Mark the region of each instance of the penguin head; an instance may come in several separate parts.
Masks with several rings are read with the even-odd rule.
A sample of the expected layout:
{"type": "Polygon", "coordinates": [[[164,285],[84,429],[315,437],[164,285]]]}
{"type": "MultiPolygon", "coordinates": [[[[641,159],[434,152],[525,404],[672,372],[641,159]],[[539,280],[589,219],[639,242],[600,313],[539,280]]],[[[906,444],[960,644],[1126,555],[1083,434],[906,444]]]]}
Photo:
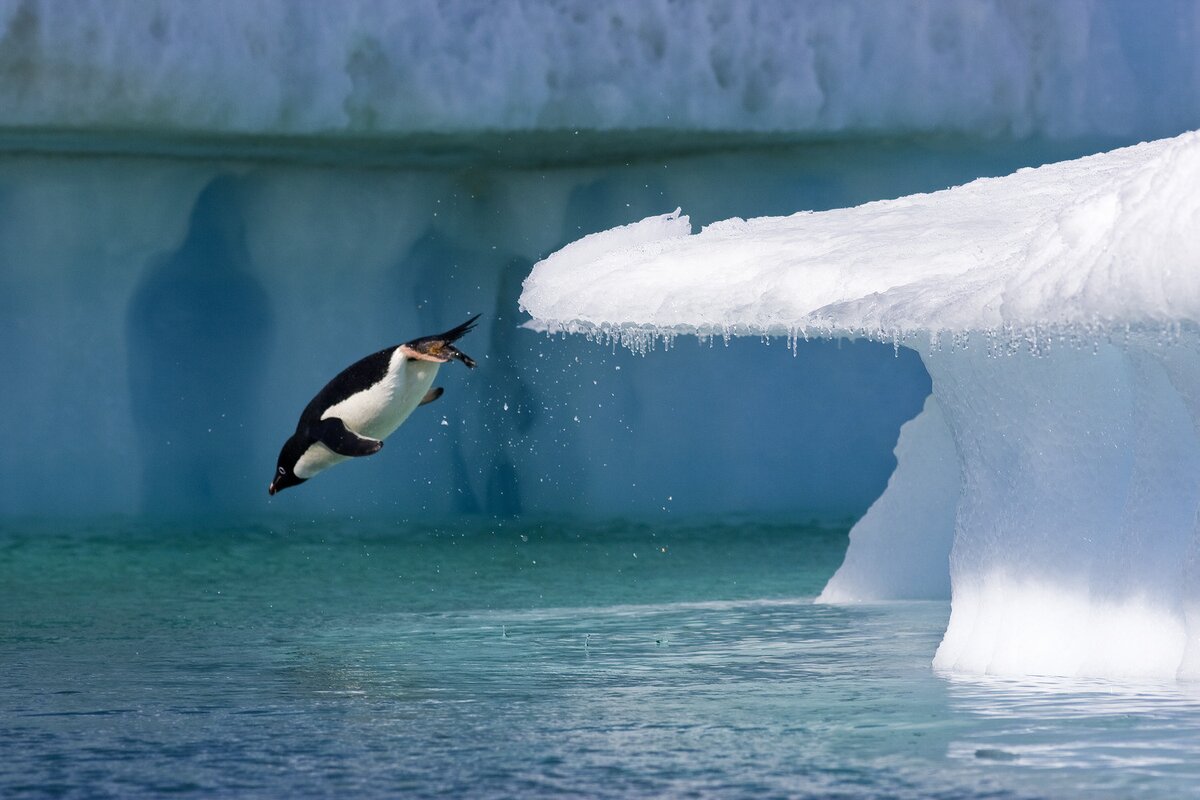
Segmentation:
{"type": "Polygon", "coordinates": [[[294,471],[296,465],[306,448],[305,442],[293,435],[284,445],[280,453],[275,473],[269,487],[269,494],[273,495],[282,490],[305,482],[306,478],[297,477],[294,471]]]}
{"type": "Polygon", "coordinates": [[[269,486],[269,494],[273,495],[282,490],[302,483],[306,480],[296,477],[292,471],[286,467],[281,465],[277,468],[275,476],[269,486]]]}

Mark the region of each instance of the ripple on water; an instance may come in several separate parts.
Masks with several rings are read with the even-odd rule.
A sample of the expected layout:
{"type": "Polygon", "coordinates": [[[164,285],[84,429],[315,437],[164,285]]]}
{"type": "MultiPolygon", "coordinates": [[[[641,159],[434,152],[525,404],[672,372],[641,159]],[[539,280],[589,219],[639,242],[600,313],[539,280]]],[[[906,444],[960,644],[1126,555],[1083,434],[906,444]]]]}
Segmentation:
{"type": "Polygon", "coordinates": [[[8,537],[0,570],[0,623],[5,667],[0,678],[0,795],[255,794],[389,796],[587,796],[1010,797],[1077,796],[1094,790],[1124,797],[1181,796],[1200,781],[1200,706],[1186,687],[1034,679],[1022,681],[935,674],[929,666],[949,611],[944,603],[904,603],[842,607],[811,604],[845,547],[845,532],[737,522],[664,530],[606,527],[601,549],[595,532],[543,525],[497,535],[489,527],[448,538],[429,531],[387,532],[325,527],[284,533],[183,530],[123,538],[118,531],[8,537]],[[650,536],[669,544],[671,558],[632,569],[625,555],[650,536]]]}

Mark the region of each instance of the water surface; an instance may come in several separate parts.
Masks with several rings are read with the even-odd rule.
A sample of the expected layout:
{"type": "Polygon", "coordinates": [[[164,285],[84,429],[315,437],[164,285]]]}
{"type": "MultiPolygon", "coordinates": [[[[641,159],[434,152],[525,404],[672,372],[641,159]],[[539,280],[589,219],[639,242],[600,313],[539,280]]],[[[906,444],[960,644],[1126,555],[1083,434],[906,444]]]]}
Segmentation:
{"type": "Polygon", "coordinates": [[[0,543],[0,796],[148,796],[174,792],[204,796],[565,796],[1070,797],[1101,790],[1112,796],[1185,796],[1200,778],[1200,701],[1180,686],[939,677],[928,666],[949,610],[944,602],[830,607],[810,603],[845,551],[846,530],[738,519],[667,523],[476,522],[421,526],[342,519],[254,525],[149,524],[114,521],[4,524],[0,543]]]}

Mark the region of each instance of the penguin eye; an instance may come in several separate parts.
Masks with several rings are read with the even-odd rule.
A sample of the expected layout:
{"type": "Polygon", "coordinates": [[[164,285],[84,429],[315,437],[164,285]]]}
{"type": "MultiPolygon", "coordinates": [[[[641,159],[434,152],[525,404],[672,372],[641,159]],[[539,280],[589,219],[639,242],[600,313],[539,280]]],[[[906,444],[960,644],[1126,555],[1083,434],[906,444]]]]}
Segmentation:
{"type": "Polygon", "coordinates": [[[278,472],[281,476],[286,474],[286,472],[285,468],[281,467],[278,468],[278,472]]]}

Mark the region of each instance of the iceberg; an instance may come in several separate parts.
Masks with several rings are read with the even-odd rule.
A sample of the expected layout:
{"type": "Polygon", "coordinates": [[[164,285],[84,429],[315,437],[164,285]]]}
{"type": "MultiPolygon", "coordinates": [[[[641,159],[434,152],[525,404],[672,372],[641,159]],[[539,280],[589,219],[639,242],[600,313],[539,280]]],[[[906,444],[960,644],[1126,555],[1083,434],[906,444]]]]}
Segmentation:
{"type": "Polygon", "coordinates": [[[34,131],[33,146],[48,147],[46,131],[112,133],[371,137],[471,131],[732,131],[807,135],[921,133],[1029,137],[1168,135],[1196,126],[1200,94],[1200,53],[1185,32],[1200,30],[1200,7],[1188,0],[1165,0],[1152,6],[1097,0],[1031,4],[989,0],[966,2],[742,2],[510,3],[498,4],[353,0],[332,4],[269,0],[211,5],[159,1],[103,3],[25,0],[0,4],[0,105],[4,110],[3,129],[34,131]]]}
{"type": "Polygon", "coordinates": [[[581,332],[642,350],[658,337],[726,335],[866,337],[917,350],[932,379],[932,393],[921,414],[903,428],[896,450],[898,466],[883,494],[854,528],[845,562],[819,599],[826,603],[941,596],[950,585],[951,615],[934,667],[976,673],[1200,678],[1200,193],[1200,132],[1184,135],[969,183],[946,190],[823,212],[717,222],[695,234],[680,210],[580,239],[534,265],[519,302],[541,330],[581,332]]]}
{"type": "MultiPolygon", "coordinates": [[[[646,252],[726,238],[749,278],[736,286],[704,259],[679,264],[668,285],[696,279],[712,297],[660,295],[651,274],[632,276],[619,258],[595,284],[591,311],[559,302],[572,288],[539,268],[543,322],[647,346],[663,334],[861,335],[888,343],[814,340],[787,353],[746,339],[629,359],[574,341],[547,341],[520,330],[516,302],[532,264],[584,235],[682,205],[696,222],[855,206],[1200,127],[1200,7],[1188,0],[1141,5],[1112,0],[921,2],[738,0],[510,3],[249,0],[206,4],[21,0],[0,6],[0,361],[6,369],[0,515],[262,513],[262,479],[298,410],[285,398],[310,396],[346,359],[482,310],[487,371],[449,389],[403,463],[396,448],[272,509],[270,513],[426,515],[765,513],[839,520],[858,515],[893,481],[862,524],[826,599],[844,601],[948,595],[966,610],[970,570],[996,561],[958,538],[961,481],[989,466],[957,433],[974,418],[948,400],[972,351],[1034,348],[1042,365],[1097,346],[1099,361],[1069,361],[1064,371],[1129,358],[1126,404],[1142,410],[1166,380],[1180,396],[1136,433],[1108,406],[1095,429],[1133,444],[1128,490],[1121,531],[1180,530],[1189,473],[1163,453],[1190,453],[1188,367],[1188,270],[1162,276],[1160,297],[1133,267],[1168,263],[1172,238],[1148,256],[1135,237],[1092,241],[1096,270],[1038,271],[1032,258],[1083,253],[1099,219],[1144,217],[1122,229],[1156,237],[1192,206],[1176,174],[1190,155],[1162,151],[1161,187],[1137,184],[1143,161],[1106,162],[1129,196],[1091,185],[1093,204],[1075,203],[1077,188],[1034,187],[1001,209],[992,193],[957,208],[979,231],[963,251],[964,225],[913,199],[817,235],[834,216],[798,220],[805,241],[830,255],[802,255],[790,230],[731,220],[695,238],[681,214],[626,230],[646,252]],[[857,263],[865,233],[883,257],[906,275],[857,263]],[[635,293],[648,305],[631,318],[602,305],[635,293]],[[701,438],[693,433],[733,406],[742,413],[701,438]],[[790,274],[797,258],[814,264],[798,283],[790,274]],[[712,370],[739,376],[713,392],[712,370]],[[982,269],[1011,255],[1017,271],[982,269]],[[1007,218],[1044,226],[1041,240],[1007,218]],[[770,414],[788,396],[788,425],[770,414]],[[1062,206],[1074,221],[1035,212],[1062,206]]],[[[1187,597],[1136,577],[1078,608],[1115,608],[1174,652],[1186,627],[1187,597]]],[[[573,246],[570,259],[594,265],[620,244],[620,235],[573,246]]],[[[1010,413],[1028,399],[1013,386],[988,389],[997,413],[1010,413]]],[[[976,611],[987,615],[996,585],[978,582],[976,611]]],[[[1177,564],[1176,551],[1151,536],[1140,546],[1177,564]]],[[[1052,585],[1076,599],[1088,576],[1052,585]]],[[[1030,457],[1013,437],[1011,458],[1030,457]]]]}

